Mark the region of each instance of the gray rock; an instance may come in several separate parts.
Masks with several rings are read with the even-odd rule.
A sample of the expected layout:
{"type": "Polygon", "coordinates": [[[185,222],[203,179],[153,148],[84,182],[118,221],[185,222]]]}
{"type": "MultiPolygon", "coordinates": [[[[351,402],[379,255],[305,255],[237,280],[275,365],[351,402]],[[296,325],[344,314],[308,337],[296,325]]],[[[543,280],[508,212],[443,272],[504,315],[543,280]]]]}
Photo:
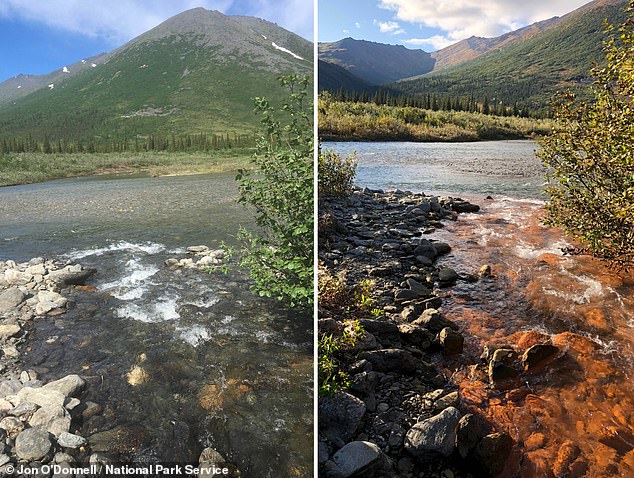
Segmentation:
{"type": "Polygon", "coordinates": [[[394,296],[395,300],[400,301],[405,301],[412,300],[416,299],[420,297],[417,293],[411,290],[407,289],[397,289],[394,296]]]}
{"type": "Polygon", "coordinates": [[[71,266],[68,266],[64,269],[51,272],[45,277],[60,286],[67,285],[84,285],[87,280],[96,272],[96,269],[90,268],[86,268],[79,271],[71,266]]]}
{"type": "Polygon", "coordinates": [[[399,333],[398,326],[391,321],[383,320],[362,319],[358,321],[365,331],[370,332],[381,340],[399,340],[399,333]]]}
{"type": "Polygon", "coordinates": [[[334,454],[333,459],[342,478],[346,478],[360,474],[376,465],[381,456],[382,452],[376,444],[365,441],[353,441],[346,445],[334,454]]]}
{"type": "Polygon", "coordinates": [[[492,476],[496,476],[501,472],[511,452],[513,445],[513,439],[506,433],[493,433],[482,438],[475,449],[474,456],[488,472],[492,476]]]}
{"type": "Polygon", "coordinates": [[[456,446],[461,457],[466,458],[470,452],[474,449],[481,439],[489,433],[489,428],[485,421],[477,415],[467,414],[460,419],[457,431],[456,446]]]}
{"type": "Polygon", "coordinates": [[[337,446],[343,446],[356,432],[366,411],[366,406],[361,400],[345,392],[338,392],[330,396],[320,397],[318,402],[319,424],[319,431],[337,446]]]}
{"type": "Polygon", "coordinates": [[[449,407],[458,407],[460,401],[459,392],[455,391],[438,398],[434,403],[434,410],[441,411],[449,407]]]}
{"type": "Polygon", "coordinates": [[[517,357],[517,355],[513,349],[496,349],[489,363],[489,378],[491,382],[512,378],[518,376],[520,371],[514,367],[514,362],[517,357]]]}
{"type": "Polygon", "coordinates": [[[7,435],[12,438],[15,438],[25,427],[24,423],[19,419],[15,417],[4,417],[0,422],[0,429],[5,430],[7,435]]]}
{"type": "Polygon", "coordinates": [[[434,242],[433,245],[439,255],[443,255],[448,253],[451,251],[451,247],[449,244],[442,242],[434,242]]]}
{"type": "Polygon", "coordinates": [[[443,349],[443,353],[447,355],[459,354],[463,352],[464,340],[463,336],[459,333],[454,331],[449,327],[444,327],[439,334],[439,342],[443,349]]]}
{"type": "Polygon", "coordinates": [[[437,333],[447,327],[454,329],[458,329],[457,325],[451,321],[443,317],[441,313],[438,310],[429,308],[423,311],[419,318],[412,323],[426,328],[432,332],[437,333]]]}
{"type": "Polygon", "coordinates": [[[55,381],[50,382],[42,387],[45,389],[58,391],[66,397],[77,397],[84,389],[87,382],[78,375],[72,374],[55,381]]]}
{"type": "Polygon", "coordinates": [[[413,279],[409,279],[406,281],[410,290],[415,293],[419,297],[426,297],[431,295],[431,291],[421,283],[413,279]]]}
{"type": "Polygon", "coordinates": [[[32,415],[29,421],[29,425],[32,427],[39,427],[47,428],[52,421],[58,418],[66,417],[67,413],[63,406],[57,405],[48,405],[40,408],[32,415]]]}
{"type": "Polygon", "coordinates": [[[35,403],[41,407],[52,406],[56,405],[62,407],[65,400],[64,394],[56,390],[40,388],[23,387],[16,395],[17,404],[27,401],[35,403]]]}
{"type": "Polygon", "coordinates": [[[414,256],[422,256],[427,258],[433,261],[437,256],[437,251],[433,244],[429,240],[425,239],[421,239],[420,245],[415,248],[413,252],[414,256]]]}
{"type": "Polygon", "coordinates": [[[9,395],[13,395],[17,393],[22,387],[23,389],[23,384],[19,380],[15,379],[9,379],[7,380],[3,380],[0,384],[0,397],[5,397],[9,395]]]}
{"type": "Polygon", "coordinates": [[[9,456],[5,454],[0,454],[0,466],[1,466],[5,465],[11,461],[9,460],[11,460],[9,456]]]}
{"type": "Polygon", "coordinates": [[[438,270],[438,276],[439,280],[442,284],[449,285],[455,283],[459,277],[459,276],[455,270],[451,268],[446,267],[438,270]]]}
{"type": "Polygon", "coordinates": [[[57,437],[64,433],[68,433],[70,429],[71,425],[71,417],[58,417],[60,418],[53,419],[46,428],[48,432],[57,437]]]}
{"type": "Polygon", "coordinates": [[[15,444],[15,452],[19,459],[30,461],[34,461],[41,460],[48,455],[52,447],[52,443],[48,433],[45,431],[38,428],[30,428],[23,431],[17,436],[15,444]]]}
{"type": "Polygon", "coordinates": [[[9,323],[5,324],[0,324],[0,340],[6,340],[6,339],[17,335],[21,332],[21,328],[18,324],[14,323],[9,323]]]}
{"type": "Polygon", "coordinates": [[[351,380],[350,391],[362,396],[367,395],[374,392],[378,383],[378,376],[376,372],[370,371],[364,371],[354,375],[351,380]]]}
{"type": "Polygon", "coordinates": [[[430,347],[435,337],[434,334],[425,328],[417,325],[406,323],[398,325],[401,339],[411,344],[419,346],[422,349],[426,349],[430,347]]]}
{"type": "Polygon", "coordinates": [[[439,455],[447,457],[453,452],[456,441],[456,432],[460,418],[460,413],[455,407],[448,407],[437,415],[428,419],[421,421],[416,424],[407,432],[404,445],[406,451],[422,460],[433,460],[439,455]]]}
{"type": "Polygon", "coordinates": [[[63,452],[57,452],[53,458],[53,462],[56,463],[73,463],[76,461],[75,460],[72,456],[67,453],[63,452]]]}
{"type": "Polygon", "coordinates": [[[86,444],[87,440],[81,436],[65,432],[62,432],[59,436],[57,440],[59,445],[64,448],[69,448],[73,449],[78,448],[86,444]]]}
{"type": "Polygon", "coordinates": [[[37,404],[30,402],[22,402],[11,410],[10,413],[12,415],[20,418],[26,421],[28,421],[33,414],[37,411],[39,407],[37,404]]]}
{"type": "Polygon", "coordinates": [[[201,253],[205,252],[209,250],[209,247],[204,245],[200,245],[196,246],[191,246],[187,247],[187,252],[194,253],[201,253]]]}
{"type": "Polygon", "coordinates": [[[0,315],[11,311],[19,307],[26,299],[26,294],[16,287],[14,287],[0,292],[0,315]]]}
{"type": "Polygon", "coordinates": [[[405,350],[393,348],[395,349],[387,349],[365,352],[360,355],[360,357],[369,361],[372,365],[374,370],[378,372],[383,372],[398,371],[401,373],[413,373],[416,371],[417,361],[411,353],[405,350]]]}
{"type": "Polygon", "coordinates": [[[22,285],[22,286],[27,284],[34,278],[31,274],[13,269],[9,269],[4,272],[4,281],[9,285],[14,285],[18,286],[22,285]]]}

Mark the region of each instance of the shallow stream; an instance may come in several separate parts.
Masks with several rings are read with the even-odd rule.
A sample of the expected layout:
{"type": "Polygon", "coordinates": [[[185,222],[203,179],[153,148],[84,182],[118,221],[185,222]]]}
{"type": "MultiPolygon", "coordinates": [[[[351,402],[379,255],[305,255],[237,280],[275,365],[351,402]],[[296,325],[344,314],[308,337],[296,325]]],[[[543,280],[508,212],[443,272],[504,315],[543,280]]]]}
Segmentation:
{"type": "Polygon", "coordinates": [[[135,462],[196,462],[203,447],[212,446],[240,469],[244,477],[304,476],[313,466],[313,396],[312,315],[283,310],[278,303],[261,299],[250,292],[247,277],[238,271],[210,274],[192,269],[169,269],[162,263],[169,257],[185,258],[185,247],[201,244],[217,249],[222,241],[233,244],[239,225],[251,226],[251,213],[234,202],[237,192],[232,174],[154,178],[99,177],[64,180],[0,189],[0,258],[20,261],[39,256],[78,263],[98,269],[85,290],[74,290],[66,315],[37,319],[22,358],[25,368],[35,368],[46,381],[76,372],[88,379],[88,399],[102,406],[104,411],[85,421],[82,430],[94,450],[117,452],[135,462]]]}

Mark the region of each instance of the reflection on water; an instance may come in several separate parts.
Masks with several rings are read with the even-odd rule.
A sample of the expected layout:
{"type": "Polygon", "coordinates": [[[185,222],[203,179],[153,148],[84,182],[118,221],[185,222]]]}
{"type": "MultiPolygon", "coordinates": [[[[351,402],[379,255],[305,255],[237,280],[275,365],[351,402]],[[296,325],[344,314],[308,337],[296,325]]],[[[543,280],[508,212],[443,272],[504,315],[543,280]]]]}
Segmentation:
{"type": "Polygon", "coordinates": [[[361,185],[373,188],[398,189],[437,194],[446,193],[476,193],[482,195],[506,195],[519,198],[540,198],[543,184],[543,168],[535,156],[536,143],[528,140],[488,141],[470,143],[423,143],[401,142],[327,142],[322,144],[323,149],[332,149],[344,155],[355,152],[359,161],[356,180],[361,185]]]}
{"type": "Polygon", "coordinates": [[[0,189],[0,258],[28,259],[40,255],[79,262],[99,270],[89,283],[97,290],[75,290],[70,297],[72,305],[64,316],[38,320],[23,358],[25,366],[39,369],[45,380],[76,372],[89,380],[88,399],[103,406],[103,412],[86,419],[81,430],[95,449],[121,453],[128,459],[143,463],[155,460],[196,461],[202,448],[211,445],[240,468],[245,477],[307,476],[312,468],[312,317],[281,310],[279,304],[254,297],[242,273],[208,274],[190,269],[171,270],[162,264],[167,257],[183,257],[185,246],[201,244],[216,246],[222,241],[231,243],[239,225],[251,223],[249,212],[234,205],[235,187],[232,175],[106,180],[87,178],[0,189]]]}

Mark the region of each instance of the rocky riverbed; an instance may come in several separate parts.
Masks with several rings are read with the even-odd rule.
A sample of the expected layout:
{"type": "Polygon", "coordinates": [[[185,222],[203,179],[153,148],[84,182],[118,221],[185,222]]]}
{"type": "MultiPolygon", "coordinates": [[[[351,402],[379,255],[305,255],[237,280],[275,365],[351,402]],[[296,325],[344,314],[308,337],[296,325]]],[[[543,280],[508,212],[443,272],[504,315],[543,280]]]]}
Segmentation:
{"type": "MultiPolygon", "coordinates": [[[[493,280],[490,266],[484,264],[472,271],[459,273],[452,268],[438,266],[436,260],[451,251],[451,245],[433,238],[446,221],[456,221],[458,214],[477,212],[479,207],[461,199],[435,197],[401,191],[355,190],[348,198],[325,200],[320,204],[319,256],[323,269],[353,285],[370,280],[373,285],[372,294],[376,301],[374,316],[358,320],[365,335],[339,358],[344,372],[351,376],[349,389],[319,398],[319,471],[323,477],[376,476],[427,477],[463,477],[498,476],[520,459],[521,451],[507,431],[487,419],[482,412],[464,401],[460,390],[448,371],[469,366],[474,376],[489,383],[488,387],[502,391],[562,353],[547,335],[528,334],[519,345],[485,345],[479,364],[469,364],[463,357],[465,342],[462,326],[446,317],[442,303],[458,281],[486,283],[493,280]]],[[[344,311],[320,303],[319,334],[341,336],[348,325],[344,311]]]]}
{"type": "MultiPolygon", "coordinates": [[[[82,367],[78,364],[78,373],[65,375],[55,380],[42,381],[40,374],[55,375],[55,371],[48,368],[46,363],[33,369],[23,369],[21,355],[30,350],[30,336],[42,321],[50,321],[62,316],[74,305],[71,298],[76,291],[93,291],[96,287],[84,285],[97,270],[70,262],[66,263],[40,258],[35,258],[27,262],[0,261],[0,395],[0,474],[10,474],[19,469],[31,470],[23,476],[38,472],[38,476],[75,476],[71,469],[92,466],[91,470],[103,471],[103,465],[123,463],[129,450],[121,443],[132,443],[134,439],[118,428],[95,430],[89,435],[82,436],[85,422],[104,413],[104,405],[85,399],[92,380],[81,376],[82,367]]],[[[210,249],[206,246],[193,246],[186,249],[186,257],[166,259],[165,267],[175,272],[182,267],[203,271],[222,263],[223,251],[210,249]]],[[[240,472],[212,448],[203,448],[196,467],[203,469],[198,476],[211,476],[213,466],[229,469],[228,476],[240,476],[240,472]]],[[[140,385],[147,375],[141,366],[135,366],[126,374],[130,386],[140,385]]],[[[53,342],[60,337],[50,337],[53,342]]]]}

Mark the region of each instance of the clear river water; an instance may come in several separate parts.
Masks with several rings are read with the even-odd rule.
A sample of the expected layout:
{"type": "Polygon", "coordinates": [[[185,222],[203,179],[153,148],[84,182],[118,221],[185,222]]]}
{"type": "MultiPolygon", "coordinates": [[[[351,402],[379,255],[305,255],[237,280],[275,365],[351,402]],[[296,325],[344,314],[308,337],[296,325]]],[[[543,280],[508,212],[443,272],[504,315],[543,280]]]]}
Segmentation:
{"type": "Polygon", "coordinates": [[[454,144],[438,143],[326,143],[321,145],[346,155],[355,150],[359,161],[356,182],[361,186],[458,196],[481,205],[480,213],[462,215],[431,236],[450,244],[453,252],[438,261],[464,275],[477,273],[483,264],[491,265],[494,277],[476,282],[462,281],[445,291],[444,312],[461,326],[465,339],[465,352],[461,356],[439,360],[439,365],[446,368],[446,375],[459,387],[463,407],[487,418],[499,431],[507,431],[517,443],[502,477],[634,477],[634,383],[632,373],[634,362],[634,275],[610,270],[602,263],[586,255],[570,256],[562,254],[562,248],[573,244],[557,228],[544,227],[544,170],[534,154],[537,144],[529,140],[454,144]],[[547,336],[560,349],[556,359],[537,371],[523,373],[518,380],[505,386],[490,386],[479,357],[485,344],[510,345],[521,351],[547,336]]]}
{"type": "Polygon", "coordinates": [[[185,258],[185,247],[202,244],[216,249],[223,241],[233,245],[239,225],[252,226],[251,212],[235,203],[237,188],[232,174],[157,178],[108,176],[60,180],[38,184],[0,188],[0,260],[24,261],[39,256],[78,263],[98,269],[88,283],[92,290],[73,290],[66,315],[37,319],[22,358],[25,367],[37,369],[46,381],[77,372],[89,381],[87,398],[103,406],[103,412],[84,422],[81,430],[93,447],[118,453],[137,464],[155,461],[196,462],[203,447],[211,446],[240,468],[243,477],[282,477],[307,476],[313,467],[313,332],[312,313],[298,314],[254,295],[244,274],[238,271],[210,274],[190,269],[171,270],[162,263],[169,257],[185,258]],[[130,371],[142,372],[130,384],[130,371]]]}

